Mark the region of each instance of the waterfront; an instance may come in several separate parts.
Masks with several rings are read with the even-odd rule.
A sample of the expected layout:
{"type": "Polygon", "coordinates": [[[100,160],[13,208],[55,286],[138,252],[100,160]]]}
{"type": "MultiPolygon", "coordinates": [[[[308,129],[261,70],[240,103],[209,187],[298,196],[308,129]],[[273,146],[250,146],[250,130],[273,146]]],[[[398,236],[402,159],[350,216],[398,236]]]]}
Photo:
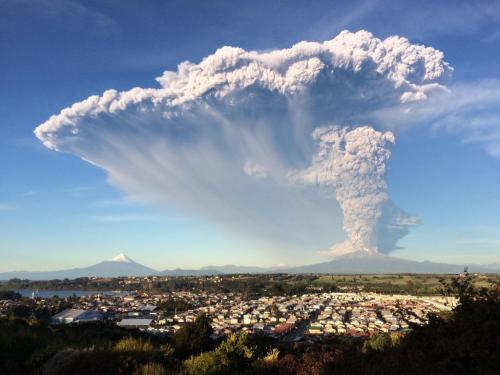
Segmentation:
{"type": "Polygon", "coordinates": [[[95,296],[99,295],[108,296],[124,296],[129,295],[134,292],[126,291],[108,291],[110,290],[103,291],[71,290],[44,290],[22,289],[16,290],[16,292],[20,294],[24,297],[30,298],[35,292],[35,297],[42,298],[58,297],[63,298],[74,297],[72,296],[78,297],[95,296]]]}

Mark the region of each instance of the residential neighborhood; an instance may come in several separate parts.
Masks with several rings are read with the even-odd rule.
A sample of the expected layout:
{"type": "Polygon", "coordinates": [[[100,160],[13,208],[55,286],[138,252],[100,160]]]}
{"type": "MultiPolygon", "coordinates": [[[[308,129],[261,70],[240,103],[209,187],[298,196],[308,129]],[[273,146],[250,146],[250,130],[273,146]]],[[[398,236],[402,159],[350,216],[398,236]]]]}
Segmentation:
{"type": "MultiPolygon", "coordinates": [[[[107,292],[67,298],[72,306],[50,317],[50,324],[71,324],[96,321],[113,321],[120,327],[140,329],[154,335],[172,335],[182,328],[187,322],[193,322],[199,315],[204,314],[211,319],[214,339],[239,331],[264,334],[290,341],[298,341],[306,339],[317,339],[322,336],[339,335],[354,337],[362,337],[374,335],[378,333],[401,333],[409,330],[412,323],[420,325],[427,323],[428,315],[451,310],[457,304],[454,297],[432,296],[393,295],[364,292],[313,292],[287,296],[264,296],[254,299],[247,299],[240,293],[212,293],[201,291],[155,292],[142,291],[125,293],[107,292]]],[[[54,298],[41,298],[33,295],[34,302],[41,307],[50,307],[54,302],[54,298]]],[[[0,301],[0,314],[11,310],[17,302],[13,300],[0,301]]]]}

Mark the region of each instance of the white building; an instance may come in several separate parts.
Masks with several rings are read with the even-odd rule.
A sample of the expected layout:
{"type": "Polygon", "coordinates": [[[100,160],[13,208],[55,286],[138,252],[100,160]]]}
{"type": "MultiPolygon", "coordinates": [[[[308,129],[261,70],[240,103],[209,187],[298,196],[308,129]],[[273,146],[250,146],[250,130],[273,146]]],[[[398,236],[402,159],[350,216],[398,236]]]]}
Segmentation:
{"type": "Polygon", "coordinates": [[[68,309],[67,309],[55,315],[51,319],[52,323],[59,324],[65,324],[79,322],[99,321],[103,319],[103,315],[101,312],[93,310],[68,309]]]}
{"type": "Polygon", "coordinates": [[[152,319],[128,318],[126,318],[117,323],[118,326],[126,328],[141,328],[146,329],[151,325],[152,319]]]}

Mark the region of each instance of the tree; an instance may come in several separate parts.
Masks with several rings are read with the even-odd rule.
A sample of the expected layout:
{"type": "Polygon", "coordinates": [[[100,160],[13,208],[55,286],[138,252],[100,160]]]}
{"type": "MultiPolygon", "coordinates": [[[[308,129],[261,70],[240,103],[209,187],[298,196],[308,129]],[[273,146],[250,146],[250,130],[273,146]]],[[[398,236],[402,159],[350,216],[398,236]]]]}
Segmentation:
{"type": "Polygon", "coordinates": [[[21,294],[17,293],[18,292],[7,290],[9,291],[0,291],[0,300],[17,300],[21,298],[22,297],[21,294]]]}
{"type": "Polygon", "coordinates": [[[370,338],[363,343],[362,350],[364,353],[370,350],[375,351],[382,351],[393,346],[397,344],[397,340],[393,339],[390,335],[386,334],[379,334],[370,338]]]}
{"type": "Polygon", "coordinates": [[[276,304],[273,304],[271,308],[272,316],[276,317],[278,319],[283,316],[281,312],[276,304]]]}
{"type": "Polygon", "coordinates": [[[25,305],[17,305],[13,307],[11,311],[13,316],[15,317],[22,318],[28,318],[30,317],[32,313],[32,309],[29,306],[25,305]]]}
{"type": "Polygon", "coordinates": [[[197,317],[195,321],[187,323],[174,335],[174,342],[177,352],[182,356],[187,356],[193,354],[197,354],[203,351],[211,348],[213,344],[210,335],[212,335],[213,331],[210,320],[205,314],[202,314],[197,317]]]}

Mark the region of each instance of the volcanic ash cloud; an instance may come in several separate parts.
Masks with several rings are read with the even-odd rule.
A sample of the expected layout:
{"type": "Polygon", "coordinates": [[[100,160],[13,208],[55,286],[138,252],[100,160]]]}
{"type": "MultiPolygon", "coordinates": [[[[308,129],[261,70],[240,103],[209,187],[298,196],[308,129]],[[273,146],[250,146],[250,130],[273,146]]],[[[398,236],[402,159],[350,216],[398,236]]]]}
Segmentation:
{"type": "Polygon", "coordinates": [[[369,253],[378,252],[377,233],[383,205],[388,200],[387,187],[385,179],[386,163],[391,153],[387,146],[395,142],[394,135],[390,132],[379,132],[368,126],[352,129],[331,126],[316,129],[313,134],[314,138],[319,142],[319,151],[314,157],[312,166],[300,173],[293,175],[293,179],[317,185],[325,196],[336,199],[340,205],[343,213],[343,228],[348,237],[346,241],[333,247],[329,254],[335,256],[357,251],[365,251],[369,253]]]}
{"type": "Polygon", "coordinates": [[[365,30],[354,33],[344,31],[333,39],[323,42],[301,42],[287,49],[264,52],[248,51],[233,47],[223,47],[197,64],[190,62],[182,62],[176,71],[167,71],[157,78],[159,88],[136,88],[122,92],[110,90],[77,103],[53,116],[35,130],[36,136],[50,149],[71,153],[107,171],[110,183],[136,198],[215,223],[236,232],[263,239],[286,248],[294,246],[310,250],[330,248],[336,242],[329,254],[336,255],[358,250],[388,252],[396,250],[398,239],[405,235],[416,220],[395,206],[387,195],[385,168],[395,136],[384,128],[396,129],[393,123],[381,123],[378,115],[386,109],[432,100],[433,93],[443,91],[452,71],[441,52],[429,47],[411,44],[407,39],[394,36],[381,41],[365,30]]]}

